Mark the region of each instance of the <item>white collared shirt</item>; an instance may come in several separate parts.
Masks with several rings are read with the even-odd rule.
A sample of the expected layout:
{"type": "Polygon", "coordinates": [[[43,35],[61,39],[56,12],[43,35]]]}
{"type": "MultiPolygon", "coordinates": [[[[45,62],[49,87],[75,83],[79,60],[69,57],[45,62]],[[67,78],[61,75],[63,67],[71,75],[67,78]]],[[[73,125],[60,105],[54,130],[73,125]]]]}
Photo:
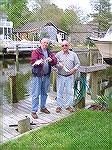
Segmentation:
{"type": "MultiPolygon", "coordinates": [[[[72,51],[69,50],[68,53],[64,53],[62,49],[61,51],[56,54],[56,56],[58,60],[58,62],[63,63],[66,68],[70,70],[71,69],[75,68],[78,69],[80,65],[80,62],[78,57],[76,53],[72,51]]],[[[63,75],[68,74],[62,69],[57,67],[58,69],[58,74],[62,74],[63,75]]]]}

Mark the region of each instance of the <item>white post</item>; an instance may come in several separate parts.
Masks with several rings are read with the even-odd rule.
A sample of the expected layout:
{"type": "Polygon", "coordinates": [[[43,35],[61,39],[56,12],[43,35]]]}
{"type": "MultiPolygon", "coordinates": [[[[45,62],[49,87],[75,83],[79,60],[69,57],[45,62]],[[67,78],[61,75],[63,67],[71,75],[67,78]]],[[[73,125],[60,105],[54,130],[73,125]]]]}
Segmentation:
{"type": "Polygon", "coordinates": [[[33,51],[34,49],[34,32],[33,34],[33,51]]]}
{"type": "Polygon", "coordinates": [[[103,56],[102,58],[102,65],[103,63],[103,56]]]}

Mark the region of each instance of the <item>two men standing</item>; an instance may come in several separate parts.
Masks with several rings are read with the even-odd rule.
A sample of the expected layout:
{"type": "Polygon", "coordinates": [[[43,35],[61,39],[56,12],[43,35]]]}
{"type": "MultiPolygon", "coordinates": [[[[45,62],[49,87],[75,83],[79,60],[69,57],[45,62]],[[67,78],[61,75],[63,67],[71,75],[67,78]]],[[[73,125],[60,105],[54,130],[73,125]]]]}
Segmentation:
{"type": "Polygon", "coordinates": [[[56,112],[58,113],[64,108],[70,112],[73,112],[72,106],[73,98],[73,91],[72,93],[74,77],[73,74],[77,71],[79,66],[80,66],[80,62],[76,54],[76,53],[73,52],[69,50],[69,44],[65,39],[61,44],[61,46],[62,50],[55,55],[48,49],[48,39],[44,38],[43,38],[40,43],[40,47],[33,51],[31,57],[31,64],[33,65],[32,72],[33,76],[32,81],[32,117],[35,119],[39,118],[38,117],[36,112],[38,111],[39,103],[39,95],[40,97],[40,111],[49,114],[50,112],[46,107],[46,103],[48,88],[50,84],[50,80],[51,66],[56,66],[58,70],[57,81],[57,102],[58,108],[57,106],[56,112]],[[65,87],[66,97],[64,102],[63,98],[63,95],[64,89],[65,87]]]}

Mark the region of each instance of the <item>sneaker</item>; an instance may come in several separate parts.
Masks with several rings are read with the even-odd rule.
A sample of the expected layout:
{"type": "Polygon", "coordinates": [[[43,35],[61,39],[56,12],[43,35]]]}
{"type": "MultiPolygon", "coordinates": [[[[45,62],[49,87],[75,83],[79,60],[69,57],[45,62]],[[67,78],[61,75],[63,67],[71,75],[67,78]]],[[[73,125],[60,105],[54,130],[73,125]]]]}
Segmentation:
{"type": "Polygon", "coordinates": [[[57,113],[60,113],[61,109],[61,107],[57,107],[56,110],[57,113]]]}
{"type": "Polygon", "coordinates": [[[37,119],[38,117],[36,113],[35,112],[31,112],[33,113],[31,114],[34,119],[37,119]]]}
{"type": "Polygon", "coordinates": [[[41,108],[40,111],[44,113],[49,114],[51,112],[46,108],[41,108]]]}
{"type": "Polygon", "coordinates": [[[75,111],[70,107],[69,107],[65,109],[71,113],[75,111]]]}

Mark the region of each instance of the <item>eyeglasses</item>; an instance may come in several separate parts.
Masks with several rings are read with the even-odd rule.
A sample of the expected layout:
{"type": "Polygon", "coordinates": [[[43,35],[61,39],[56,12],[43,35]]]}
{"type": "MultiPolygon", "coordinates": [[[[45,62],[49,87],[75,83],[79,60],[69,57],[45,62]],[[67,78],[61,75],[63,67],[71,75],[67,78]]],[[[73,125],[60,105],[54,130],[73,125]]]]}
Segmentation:
{"type": "Polygon", "coordinates": [[[65,47],[69,46],[66,44],[65,45],[61,45],[62,47],[66,46],[65,47]]]}

